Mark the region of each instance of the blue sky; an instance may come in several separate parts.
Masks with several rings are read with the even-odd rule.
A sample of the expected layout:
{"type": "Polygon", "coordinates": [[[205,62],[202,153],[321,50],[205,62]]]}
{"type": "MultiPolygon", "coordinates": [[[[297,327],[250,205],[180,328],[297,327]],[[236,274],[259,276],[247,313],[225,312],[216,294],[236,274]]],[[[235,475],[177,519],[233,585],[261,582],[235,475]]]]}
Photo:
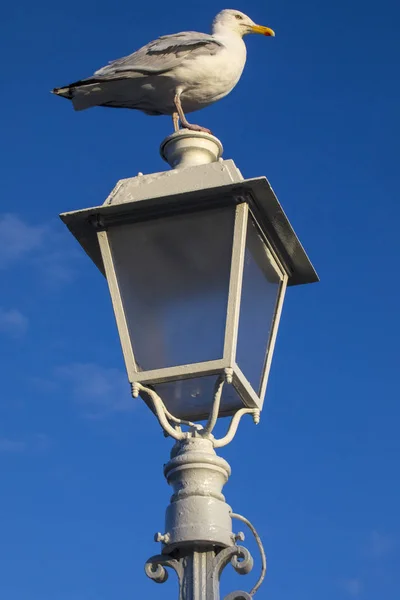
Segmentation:
{"type": "MultiPolygon", "coordinates": [[[[225,145],[225,158],[233,158],[246,177],[267,175],[320,275],[322,283],[288,290],[261,425],[244,422],[234,443],[222,452],[234,469],[226,491],[229,503],[255,523],[265,541],[270,571],[258,597],[279,600],[377,600],[398,600],[400,595],[399,364],[399,168],[399,9],[394,0],[344,2],[249,0],[237,8],[276,30],[276,39],[254,36],[248,39],[248,64],[239,85],[229,97],[196,115],[197,121],[211,128],[225,145]]],[[[118,179],[164,169],[157,146],[172,129],[169,118],[150,118],[135,112],[98,109],[76,114],[68,103],[49,94],[50,89],[88,75],[109,60],[127,54],[158,35],[189,29],[207,30],[214,14],[226,6],[205,0],[201,3],[107,3],[103,1],[29,2],[23,1],[2,7],[1,130],[2,201],[0,220],[0,264],[2,287],[0,305],[1,396],[0,409],[0,596],[6,600],[93,600],[176,597],[175,578],[158,587],[144,576],[143,561],[158,550],[152,534],[162,528],[169,492],[161,471],[170,447],[147,408],[131,400],[105,282],[57,218],[59,212],[102,203],[118,179]]],[[[256,574],[241,578],[225,573],[222,586],[225,593],[235,588],[250,589],[256,574]]]]}

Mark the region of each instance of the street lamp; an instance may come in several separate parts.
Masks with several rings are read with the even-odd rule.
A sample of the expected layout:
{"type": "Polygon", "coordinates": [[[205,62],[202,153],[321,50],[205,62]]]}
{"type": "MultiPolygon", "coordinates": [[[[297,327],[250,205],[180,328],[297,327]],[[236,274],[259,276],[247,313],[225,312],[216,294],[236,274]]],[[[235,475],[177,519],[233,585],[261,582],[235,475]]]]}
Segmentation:
{"type": "MultiPolygon", "coordinates": [[[[164,475],[176,491],[167,510],[165,533],[156,536],[162,543],[162,554],[147,561],[146,573],[160,583],[166,579],[165,566],[173,567],[180,576],[182,598],[219,599],[219,574],[230,560],[238,572],[247,572],[251,566],[251,558],[232,533],[232,512],[220,492],[230,473],[229,465],[215,454],[215,450],[233,439],[241,417],[249,412],[258,423],[263,403],[286,286],[316,282],[318,278],[267,180],[262,178],[244,180],[232,161],[221,161],[222,146],[214,136],[182,130],[163,141],[161,153],[174,170],[121,180],[102,206],[61,214],[62,219],[107,279],[133,397],[141,396],[156,415],[165,433],[177,440],[164,475]],[[212,434],[217,417],[233,416],[226,436],[217,440],[212,434]],[[207,419],[205,426],[194,422],[207,419]]],[[[252,597],[243,592],[234,592],[230,599],[252,597]]]]}

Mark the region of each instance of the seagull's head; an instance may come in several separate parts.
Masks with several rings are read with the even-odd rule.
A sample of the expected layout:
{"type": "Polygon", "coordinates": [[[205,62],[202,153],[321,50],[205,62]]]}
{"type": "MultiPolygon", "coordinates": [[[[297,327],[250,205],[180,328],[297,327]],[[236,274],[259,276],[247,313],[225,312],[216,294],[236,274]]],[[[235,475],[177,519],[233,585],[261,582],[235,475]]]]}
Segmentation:
{"type": "Polygon", "coordinates": [[[268,27],[258,25],[244,13],[233,9],[225,9],[216,15],[213,22],[213,33],[222,33],[227,30],[238,34],[242,37],[247,34],[252,33],[258,33],[267,36],[275,36],[275,32],[268,27]]]}

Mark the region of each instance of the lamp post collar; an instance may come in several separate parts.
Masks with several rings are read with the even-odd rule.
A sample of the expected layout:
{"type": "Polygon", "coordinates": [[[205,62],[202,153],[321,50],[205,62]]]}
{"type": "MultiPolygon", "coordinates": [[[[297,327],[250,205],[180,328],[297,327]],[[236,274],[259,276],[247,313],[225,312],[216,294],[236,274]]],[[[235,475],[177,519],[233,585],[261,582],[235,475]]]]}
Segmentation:
{"type": "Polygon", "coordinates": [[[222,144],[218,138],[208,133],[192,131],[186,129],[182,129],[167,137],[162,143],[160,147],[160,153],[163,159],[170,165],[172,169],[179,169],[217,162],[222,156],[223,150],[222,144]]]}

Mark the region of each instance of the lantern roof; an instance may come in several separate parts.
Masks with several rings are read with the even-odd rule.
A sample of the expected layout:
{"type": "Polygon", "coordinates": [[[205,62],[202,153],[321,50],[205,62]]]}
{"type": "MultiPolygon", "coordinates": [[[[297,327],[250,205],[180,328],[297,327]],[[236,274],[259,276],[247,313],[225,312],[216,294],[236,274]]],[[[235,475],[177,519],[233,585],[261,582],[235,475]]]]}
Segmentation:
{"type": "Polygon", "coordinates": [[[103,205],[61,214],[60,217],[101,272],[105,274],[97,236],[97,231],[119,223],[135,222],[168,215],[215,208],[226,205],[247,202],[266,237],[281,261],[288,275],[288,285],[296,285],[317,282],[319,278],[266,177],[244,179],[231,159],[214,163],[148,175],[140,174],[136,177],[120,180],[103,205]]]}

